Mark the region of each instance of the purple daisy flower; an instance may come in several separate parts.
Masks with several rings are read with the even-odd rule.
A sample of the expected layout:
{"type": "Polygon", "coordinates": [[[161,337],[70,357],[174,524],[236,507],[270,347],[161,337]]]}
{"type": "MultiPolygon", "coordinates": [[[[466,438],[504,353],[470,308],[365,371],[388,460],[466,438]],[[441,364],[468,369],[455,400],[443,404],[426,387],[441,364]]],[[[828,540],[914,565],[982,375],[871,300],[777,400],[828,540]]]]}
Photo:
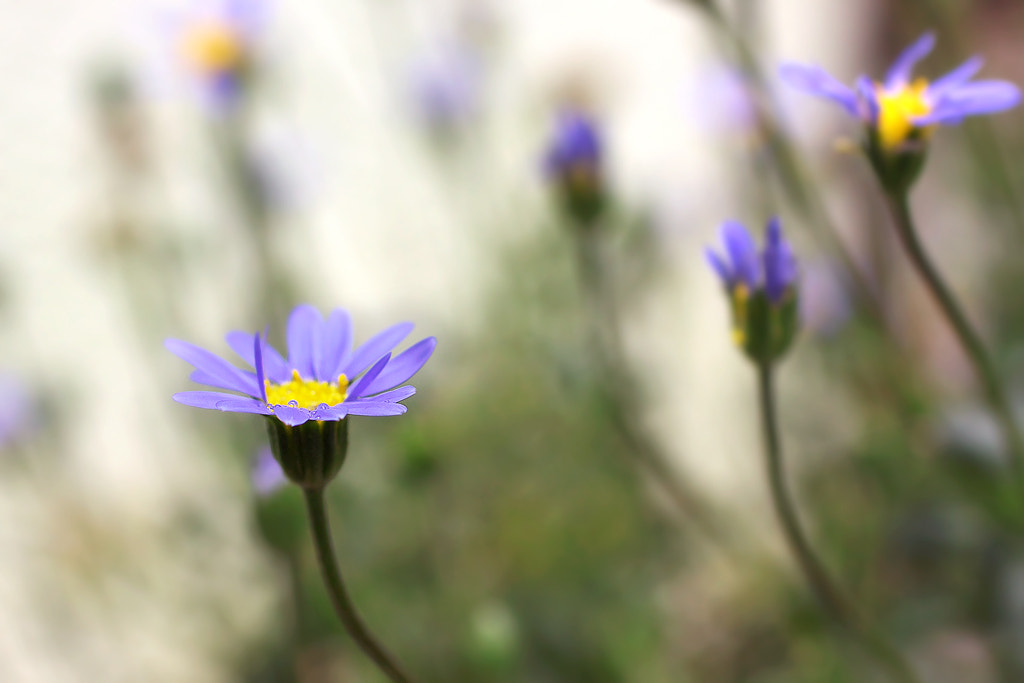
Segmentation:
{"type": "Polygon", "coordinates": [[[436,345],[435,337],[425,338],[394,357],[390,351],[413,330],[413,323],[400,323],[385,330],[353,350],[351,320],[345,309],[335,309],[325,321],[315,307],[304,305],[295,308],[288,321],[287,340],[289,355],[287,359],[263,340],[261,336],[238,331],[228,333],[227,344],[256,371],[244,371],[204,349],[176,339],[169,339],[164,343],[167,349],[196,368],[190,377],[196,382],[242,395],[208,391],[191,391],[174,394],[174,400],[185,405],[208,409],[273,416],[289,428],[310,422],[339,421],[350,415],[383,416],[404,414],[407,408],[399,402],[415,394],[415,387],[402,384],[411,378],[429,359],[436,345]]]}
{"type": "Polygon", "coordinates": [[[897,59],[882,82],[876,82],[865,76],[859,77],[852,88],[835,79],[820,67],[792,63],[781,66],[780,75],[785,82],[802,91],[837,103],[852,116],[859,119],[876,132],[882,149],[889,151],[897,149],[908,140],[928,137],[937,125],[956,125],[968,116],[995,113],[1017,106],[1021,98],[1019,89],[1012,83],[994,80],[973,82],[969,81],[982,68],[983,60],[976,56],[933,83],[921,78],[912,80],[912,71],[915,65],[932,51],[935,43],[934,33],[927,33],[902,53],[897,59]]]}
{"type": "Polygon", "coordinates": [[[756,292],[763,290],[772,303],[778,304],[792,291],[798,278],[797,262],[790,246],[783,236],[780,219],[773,217],[766,227],[765,248],[759,252],[756,242],[744,226],[736,221],[727,221],[721,226],[720,237],[725,250],[724,258],[711,248],[706,248],[706,258],[729,292],[734,296],[747,297],[756,292]]]}

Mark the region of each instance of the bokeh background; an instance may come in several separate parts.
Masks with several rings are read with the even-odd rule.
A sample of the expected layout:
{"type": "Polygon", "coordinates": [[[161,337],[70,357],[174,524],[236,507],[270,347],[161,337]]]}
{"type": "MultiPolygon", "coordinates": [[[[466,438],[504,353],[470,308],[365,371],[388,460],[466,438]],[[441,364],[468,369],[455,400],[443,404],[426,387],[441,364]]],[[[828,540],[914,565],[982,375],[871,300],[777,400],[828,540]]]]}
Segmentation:
{"type": "MultiPolygon", "coordinates": [[[[986,56],[986,75],[1024,84],[1024,5],[1014,0],[737,0],[722,4],[732,35],[698,2],[659,0],[249,0],[248,77],[236,90],[212,88],[181,48],[194,21],[217,2],[6,0],[0,33],[0,680],[14,683],[101,681],[377,681],[381,678],[341,630],[319,581],[298,491],[251,478],[265,436],[261,418],[187,409],[169,398],[190,386],[187,366],[162,348],[169,336],[227,355],[226,331],[265,329],[280,343],[288,310],[302,302],[351,311],[358,341],[403,318],[440,341],[404,417],[352,420],[349,461],[329,492],[336,544],[357,605],[373,629],[423,682],[873,681],[882,674],[825,619],[784,550],[763,479],[752,368],[730,343],[727,303],[701,255],[725,217],[759,225],[779,213],[802,259],[804,332],[780,373],[782,419],[790,475],[815,546],[873,624],[906,653],[928,682],[1024,681],[1024,525],[1000,487],[1008,468],[995,425],[980,403],[970,368],[891,238],[879,194],[863,160],[835,141],[858,133],[840,111],[781,88],[774,67],[782,59],[819,63],[848,82],[859,73],[880,74],[900,49],[931,28],[940,44],[921,72],[937,76],[974,52],[986,56]],[[581,277],[578,248],[540,167],[556,116],[568,107],[588,111],[604,135],[610,209],[596,239],[606,289],[596,304],[581,277]],[[837,230],[883,302],[884,333],[857,312],[823,223],[837,230]],[[612,335],[620,351],[614,376],[594,358],[593,338],[612,335]],[[736,35],[763,67],[758,81],[737,61],[736,35]],[[778,139],[787,143],[799,172],[786,174],[778,139]],[[638,452],[671,466],[653,471],[638,452]],[[679,505],[683,488],[700,514],[679,505]],[[771,111],[771,135],[757,112],[771,111]]],[[[914,199],[925,240],[995,350],[1006,382],[1023,391],[1024,111],[941,131],[914,199]]]]}

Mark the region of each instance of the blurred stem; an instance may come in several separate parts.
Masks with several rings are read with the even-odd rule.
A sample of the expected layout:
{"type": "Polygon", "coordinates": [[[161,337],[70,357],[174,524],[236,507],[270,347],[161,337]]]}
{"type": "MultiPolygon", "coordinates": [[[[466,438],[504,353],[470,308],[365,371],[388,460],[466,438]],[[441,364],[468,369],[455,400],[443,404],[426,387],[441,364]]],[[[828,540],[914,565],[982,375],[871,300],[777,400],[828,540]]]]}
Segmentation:
{"type": "Polygon", "coordinates": [[[814,552],[800,524],[795,507],[786,484],[779,433],[773,382],[773,365],[768,361],[758,363],[759,394],[765,459],[772,501],[783,530],[786,541],[803,575],[827,613],[843,628],[856,638],[868,652],[887,668],[893,680],[909,683],[916,683],[918,679],[912,669],[899,652],[869,628],[861,619],[829,575],[824,565],[814,552]]]}
{"type": "Polygon", "coordinates": [[[276,319],[287,314],[290,303],[289,284],[278,267],[271,241],[271,216],[265,190],[254,168],[249,149],[251,103],[243,100],[224,120],[216,122],[215,137],[217,141],[222,163],[240,209],[245,229],[250,238],[250,246],[254,250],[258,283],[253,320],[276,319]]]}
{"type": "Polygon", "coordinates": [[[809,224],[818,227],[817,236],[826,243],[826,247],[838,258],[849,279],[857,305],[878,327],[884,327],[884,312],[874,289],[865,277],[831,218],[815,185],[810,179],[795,150],[781,129],[767,80],[746,37],[729,22],[718,3],[711,0],[703,5],[720,34],[732,47],[737,68],[743,73],[751,89],[759,128],[773,157],[784,191],[809,224]]]}
{"type": "Polygon", "coordinates": [[[626,454],[663,489],[674,505],[708,542],[722,548],[725,533],[713,507],[673,465],[669,456],[657,446],[641,427],[636,413],[637,393],[634,380],[628,370],[622,345],[617,305],[600,254],[600,233],[603,225],[596,224],[572,225],[582,287],[586,298],[587,317],[591,330],[592,353],[599,367],[602,396],[609,408],[609,420],[627,447],[626,454]]]}
{"type": "Polygon", "coordinates": [[[1024,440],[1014,417],[1010,400],[999,378],[995,365],[980,338],[940,273],[925,252],[919,240],[910,209],[907,192],[886,192],[886,199],[899,238],[911,261],[949,322],[983,386],[986,399],[1001,425],[1005,441],[1011,456],[1011,465],[1016,472],[1020,484],[1024,486],[1024,440]]]}
{"type": "Polygon", "coordinates": [[[350,635],[364,652],[388,678],[397,683],[410,683],[412,679],[402,672],[396,661],[376,639],[371,633],[357,612],[346,589],[334,551],[324,500],[324,489],[303,489],[315,548],[323,580],[336,612],[350,635]]]}

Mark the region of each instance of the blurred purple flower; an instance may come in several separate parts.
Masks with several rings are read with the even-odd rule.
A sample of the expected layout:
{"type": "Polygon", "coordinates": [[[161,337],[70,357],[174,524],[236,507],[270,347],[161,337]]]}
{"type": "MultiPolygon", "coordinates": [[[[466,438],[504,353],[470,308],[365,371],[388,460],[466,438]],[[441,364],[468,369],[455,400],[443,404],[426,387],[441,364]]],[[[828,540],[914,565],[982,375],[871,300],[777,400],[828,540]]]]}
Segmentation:
{"type": "Polygon", "coordinates": [[[785,82],[802,91],[837,103],[852,116],[859,119],[876,132],[883,150],[894,150],[910,139],[928,137],[937,125],[956,125],[968,116],[994,113],[1014,107],[1020,102],[1021,95],[1016,85],[1003,81],[969,81],[982,68],[983,60],[979,57],[973,57],[943,77],[931,83],[922,78],[912,80],[912,71],[916,63],[928,55],[934,47],[935,35],[928,32],[903,52],[897,59],[882,82],[875,82],[866,76],[859,77],[852,88],[838,81],[820,67],[789,63],[781,66],[780,75],[785,82]]]}
{"type": "Polygon", "coordinates": [[[0,448],[5,448],[17,442],[34,430],[37,424],[37,408],[34,396],[27,384],[14,374],[4,373],[0,375],[0,448]]]}
{"type": "Polygon", "coordinates": [[[706,128],[714,132],[745,136],[757,136],[759,121],[757,105],[750,87],[742,73],[737,70],[724,67],[716,67],[705,71],[700,75],[695,83],[691,83],[686,99],[686,108],[690,114],[706,128]]]}
{"type": "Polygon", "coordinates": [[[409,93],[413,109],[425,124],[435,130],[446,131],[464,124],[478,109],[481,73],[478,59],[467,47],[456,44],[449,44],[422,55],[411,65],[409,76],[409,93]]]}
{"type": "Polygon", "coordinates": [[[759,252],[756,242],[744,226],[736,221],[727,221],[720,227],[720,237],[725,250],[724,258],[710,248],[705,251],[708,262],[732,295],[745,298],[762,289],[773,304],[779,304],[794,289],[798,276],[797,262],[790,246],[783,236],[780,220],[775,216],[767,224],[764,249],[759,252]]]}
{"type": "Polygon", "coordinates": [[[287,326],[288,360],[259,336],[237,331],[227,334],[227,343],[241,358],[255,368],[255,372],[243,371],[208,351],[183,341],[169,338],[164,344],[167,349],[196,368],[190,377],[198,383],[240,393],[244,396],[210,391],[191,391],[174,394],[174,400],[185,405],[208,409],[275,416],[285,425],[293,427],[311,421],[339,421],[350,415],[382,416],[403,414],[407,408],[399,402],[415,394],[414,387],[400,385],[412,377],[428,360],[437,344],[434,337],[425,338],[392,359],[391,350],[413,330],[413,323],[400,323],[384,330],[353,351],[351,319],[345,309],[335,309],[325,321],[315,307],[303,305],[293,310],[287,326]]]}
{"type": "Polygon", "coordinates": [[[265,30],[269,12],[269,0],[190,0],[182,6],[166,12],[161,18],[161,30],[172,72],[183,76],[201,100],[215,112],[221,113],[231,110],[243,93],[255,62],[259,42],[265,30]]]}
{"type": "Polygon", "coordinates": [[[566,109],[560,113],[556,122],[554,133],[546,149],[543,160],[543,166],[546,176],[550,179],[599,178],[603,154],[601,136],[595,123],[588,115],[578,110],[566,109]]]}
{"type": "Polygon", "coordinates": [[[264,447],[257,455],[252,463],[251,474],[251,481],[254,491],[258,497],[266,497],[271,495],[288,483],[288,479],[280,465],[274,456],[270,447],[264,447]]]}

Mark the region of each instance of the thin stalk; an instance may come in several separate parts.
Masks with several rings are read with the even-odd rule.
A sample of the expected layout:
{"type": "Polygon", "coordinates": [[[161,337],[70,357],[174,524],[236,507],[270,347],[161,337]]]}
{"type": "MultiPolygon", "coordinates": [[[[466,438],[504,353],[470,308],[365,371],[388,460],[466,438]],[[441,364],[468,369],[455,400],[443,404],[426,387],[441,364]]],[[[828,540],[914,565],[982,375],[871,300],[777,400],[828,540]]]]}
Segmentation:
{"type": "Polygon", "coordinates": [[[303,489],[315,548],[323,580],[336,612],[350,635],[364,652],[388,678],[396,683],[411,683],[412,679],[403,672],[394,658],[371,633],[357,612],[346,589],[335,554],[331,537],[328,518],[325,510],[323,489],[303,489]]]}
{"type": "Polygon", "coordinates": [[[885,666],[893,680],[909,683],[916,683],[919,679],[899,652],[871,630],[859,617],[851,604],[830,576],[823,563],[814,552],[800,522],[786,483],[776,410],[773,382],[773,367],[769,361],[758,363],[759,394],[765,459],[772,501],[788,545],[800,570],[824,609],[840,627],[846,630],[881,664],[885,666]]]}
{"type": "Polygon", "coordinates": [[[1010,452],[1013,467],[1022,486],[1024,486],[1024,440],[1014,417],[1008,395],[1000,380],[992,359],[951,290],[924,250],[917,234],[909,204],[907,193],[887,193],[886,200],[899,238],[911,261],[949,322],[983,386],[985,397],[1000,423],[1007,446],[1010,452]]]}

